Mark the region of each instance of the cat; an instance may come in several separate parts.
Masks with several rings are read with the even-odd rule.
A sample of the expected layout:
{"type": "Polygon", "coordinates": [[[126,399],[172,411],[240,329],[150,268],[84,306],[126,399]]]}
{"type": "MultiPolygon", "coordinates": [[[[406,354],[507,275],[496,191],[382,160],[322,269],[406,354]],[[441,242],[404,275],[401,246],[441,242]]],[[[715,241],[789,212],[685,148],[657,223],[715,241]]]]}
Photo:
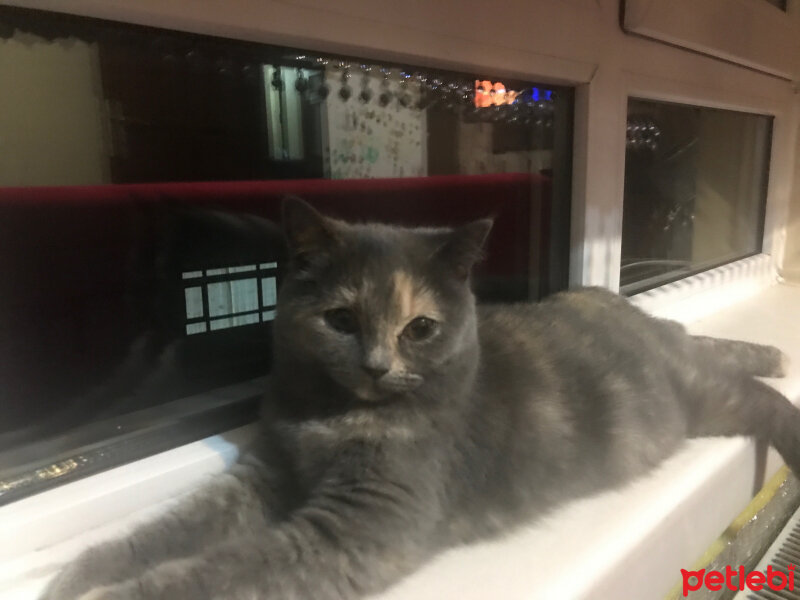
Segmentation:
{"type": "Polygon", "coordinates": [[[41,600],[137,600],[354,599],[380,592],[449,547],[503,534],[572,499],[622,484],[650,471],[692,436],[750,435],[773,444],[796,474],[800,471],[800,410],[755,376],[782,376],[787,360],[775,347],[689,335],[680,324],[650,317],[616,294],[596,287],[560,293],[534,304],[476,306],[470,283],[472,266],[479,258],[492,221],[481,220],[450,229],[411,229],[379,224],[352,224],[326,217],[298,198],[284,202],[283,219],[291,264],[280,290],[274,330],[275,361],[258,440],[236,466],[178,504],[172,511],[121,539],[88,550],[53,579],[41,600]]]}

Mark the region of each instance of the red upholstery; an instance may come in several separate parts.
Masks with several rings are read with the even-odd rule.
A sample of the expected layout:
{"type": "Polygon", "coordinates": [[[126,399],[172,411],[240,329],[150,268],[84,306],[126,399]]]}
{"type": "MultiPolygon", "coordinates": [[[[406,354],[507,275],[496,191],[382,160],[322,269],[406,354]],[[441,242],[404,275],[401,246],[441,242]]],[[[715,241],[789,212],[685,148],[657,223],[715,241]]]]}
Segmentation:
{"type": "MultiPolygon", "coordinates": [[[[56,215],[67,217],[64,209],[78,220],[80,207],[106,205],[110,214],[135,204],[170,201],[255,214],[279,221],[280,200],[287,194],[300,196],[324,211],[344,218],[382,221],[412,225],[450,225],[485,216],[495,216],[495,225],[487,247],[487,261],[482,270],[495,276],[528,273],[530,251],[528,234],[533,211],[547,210],[550,198],[549,179],[539,175],[514,173],[507,174],[352,180],[302,180],[170,183],[61,187],[0,188],[0,216],[14,206],[33,209],[44,226],[56,215]]],[[[106,220],[96,225],[108,233],[124,223],[106,220]]],[[[104,233],[87,231],[90,238],[104,233]]],[[[38,237],[35,230],[24,234],[38,237]]]]}

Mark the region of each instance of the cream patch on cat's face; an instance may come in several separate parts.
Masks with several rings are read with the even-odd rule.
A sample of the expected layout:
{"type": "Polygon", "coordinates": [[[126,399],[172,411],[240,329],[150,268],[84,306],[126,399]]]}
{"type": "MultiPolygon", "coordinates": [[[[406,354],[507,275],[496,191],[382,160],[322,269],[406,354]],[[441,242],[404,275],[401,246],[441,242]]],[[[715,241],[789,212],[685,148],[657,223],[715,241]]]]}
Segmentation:
{"type": "Polygon", "coordinates": [[[411,275],[404,271],[395,271],[392,277],[393,292],[392,297],[392,313],[388,325],[385,344],[392,352],[391,372],[404,372],[406,367],[398,349],[398,341],[405,327],[413,320],[418,317],[426,317],[436,320],[441,319],[440,314],[434,293],[424,285],[414,279],[411,275]]]}
{"type": "Polygon", "coordinates": [[[441,318],[435,295],[428,287],[414,280],[414,278],[405,271],[396,271],[393,275],[392,280],[394,291],[394,297],[395,309],[398,316],[397,325],[402,328],[413,319],[422,316],[437,320],[441,318]]]}
{"type": "Polygon", "coordinates": [[[384,277],[372,278],[366,277],[359,281],[350,281],[331,288],[317,306],[305,314],[325,336],[325,342],[331,342],[330,350],[325,354],[330,360],[330,373],[333,378],[349,388],[362,400],[370,400],[412,389],[424,380],[418,371],[416,342],[403,334],[405,329],[415,318],[424,317],[437,321],[443,319],[436,292],[431,289],[424,280],[402,270],[395,270],[384,277]],[[359,325],[351,332],[336,331],[326,320],[325,311],[342,310],[351,311],[359,325]],[[364,364],[386,366],[386,373],[377,378],[364,368],[364,364]]]}

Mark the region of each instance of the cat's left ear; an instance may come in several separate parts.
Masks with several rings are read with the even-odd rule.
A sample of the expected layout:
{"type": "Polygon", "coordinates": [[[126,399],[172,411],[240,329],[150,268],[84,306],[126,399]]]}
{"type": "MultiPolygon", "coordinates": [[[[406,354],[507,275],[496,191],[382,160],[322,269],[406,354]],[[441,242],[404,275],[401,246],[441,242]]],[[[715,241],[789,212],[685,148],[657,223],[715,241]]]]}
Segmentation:
{"type": "Polygon", "coordinates": [[[339,242],[339,231],[335,221],[324,216],[303,200],[293,196],[284,198],[282,208],[283,216],[282,221],[290,256],[296,268],[303,268],[317,256],[324,254],[339,242]]]}
{"type": "Polygon", "coordinates": [[[446,240],[437,252],[437,256],[446,262],[456,277],[462,281],[467,279],[474,264],[483,257],[483,246],[493,225],[493,219],[488,218],[471,222],[453,229],[447,236],[446,240]]]}

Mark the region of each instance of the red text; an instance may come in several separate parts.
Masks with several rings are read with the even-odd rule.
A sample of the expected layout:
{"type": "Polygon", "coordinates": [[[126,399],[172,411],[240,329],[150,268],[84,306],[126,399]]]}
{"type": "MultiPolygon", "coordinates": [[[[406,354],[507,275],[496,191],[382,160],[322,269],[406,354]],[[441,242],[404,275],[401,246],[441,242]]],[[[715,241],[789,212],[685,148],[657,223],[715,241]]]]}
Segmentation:
{"type": "Polygon", "coordinates": [[[774,568],[770,565],[765,572],[753,571],[746,573],[744,566],[740,566],[735,570],[730,566],[726,566],[724,574],[720,571],[702,569],[695,571],[681,569],[683,597],[687,596],[689,592],[698,590],[702,587],[712,591],[720,591],[724,585],[728,590],[744,590],[759,591],[765,588],[778,591],[786,589],[792,592],[795,588],[795,565],[789,565],[786,573],[774,568]]]}

